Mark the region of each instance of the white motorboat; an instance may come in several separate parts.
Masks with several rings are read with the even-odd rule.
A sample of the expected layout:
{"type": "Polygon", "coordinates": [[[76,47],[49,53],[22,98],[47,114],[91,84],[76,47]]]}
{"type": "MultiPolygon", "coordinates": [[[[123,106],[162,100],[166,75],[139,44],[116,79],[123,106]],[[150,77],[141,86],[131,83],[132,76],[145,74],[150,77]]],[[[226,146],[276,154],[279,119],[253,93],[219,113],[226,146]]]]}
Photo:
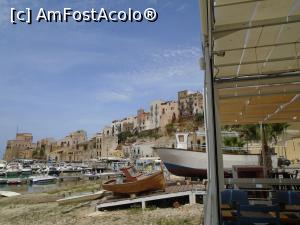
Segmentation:
{"type": "Polygon", "coordinates": [[[57,181],[57,177],[45,175],[46,176],[35,176],[29,177],[30,182],[33,184],[44,184],[55,183],[57,181]]]}

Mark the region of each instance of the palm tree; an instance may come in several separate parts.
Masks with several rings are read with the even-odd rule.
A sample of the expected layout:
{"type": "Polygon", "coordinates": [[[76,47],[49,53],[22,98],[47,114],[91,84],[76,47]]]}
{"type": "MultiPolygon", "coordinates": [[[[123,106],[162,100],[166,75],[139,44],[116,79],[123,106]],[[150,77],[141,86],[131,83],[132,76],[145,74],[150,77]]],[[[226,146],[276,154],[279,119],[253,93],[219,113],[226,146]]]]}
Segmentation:
{"type": "Polygon", "coordinates": [[[263,148],[262,149],[262,158],[261,163],[264,167],[264,175],[267,176],[267,174],[271,171],[272,167],[271,154],[270,149],[268,143],[272,142],[277,145],[278,139],[278,138],[284,131],[288,126],[288,124],[284,123],[276,123],[272,124],[262,124],[261,126],[257,124],[249,125],[245,125],[239,126],[241,125],[229,126],[225,127],[225,129],[234,130],[240,132],[241,136],[244,140],[248,142],[251,141],[257,141],[261,140],[263,148]]]}

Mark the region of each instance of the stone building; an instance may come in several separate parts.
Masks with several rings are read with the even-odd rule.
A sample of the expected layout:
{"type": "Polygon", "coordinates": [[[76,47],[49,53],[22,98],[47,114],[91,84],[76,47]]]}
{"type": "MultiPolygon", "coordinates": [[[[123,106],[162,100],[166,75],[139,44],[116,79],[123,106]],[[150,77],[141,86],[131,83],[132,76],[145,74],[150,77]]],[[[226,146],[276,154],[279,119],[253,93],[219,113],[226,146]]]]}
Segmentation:
{"type": "Polygon", "coordinates": [[[151,125],[151,127],[152,129],[160,127],[160,120],[162,111],[161,110],[161,104],[164,102],[161,100],[156,100],[152,102],[151,101],[150,108],[151,125]]]}
{"type": "Polygon", "coordinates": [[[157,157],[157,154],[154,152],[153,147],[155,146],[155,142],[147,141],[143,141],[141,142],[137,142],[130,145],[124,146],[123,149],[124,155],[129,156],[129,158],[134,159],[136,159],[144,157],[157,157]]]}
{"type": "Polygon", "coordinates": [[[51,138],[44,138],[36,142],[36,147],[33,151],[33,158],[44,159],[46,160],[48,155],[50,155],[51,152],[55,150],[56,146],[56,142],[55,139],[51,138]]]}
{"type": "Polygon", "coordinates": [[[144,111],[144,109],[140,109],[139,111],[138,109],[137,116],[137,129],[138,131],[142,131],[147,130],[152,128],[151,125],[152,124],[151,121],[150,113],[144,111]]]}
{"type": "Polygon", "coordinates": [[[105,126],[102,131],[102,136],[112,136],[113,134],[112,127],[110,126],[105,126]]]}
{"type": "Polygon", "coordinates": [[[177,121],[177,120],[179,116],[178,103],[175,101],[169,101],[161,103],[160,107],[161,111],[159,126],[160,126],[162,130],[164,130],[165,126],[170,123],[173,122],[177,121]]]}
{"type": "Polygon", "coordinates": [[[31,159],[33,150],[34,149],[36,148],[36,144],[34,143],[33,142],[33,137],[31,133],[17,133],[16,135],[16,139],[14,140],[8,140],[4,156],[4,160],[9,161],[16,159],[31,159]]]}
{"type": "Polygon", "coordinates": [[[300,137],[294,137],[289,140],[285,141],[280,145],[275,146],[275,151],[279,157],[283,157],[293,161],[295,162],[298,161],[299,163],[300,159],[300,137]]]}
{"type": "Polygon", "coordinates": [[[186,90],[178,92],[178,101],[179,115],[181,118],[188,117],[192,116],[198,113],[202,113],[204,108],[203,103],[203,97],[202,93],[198,92],[190,92],[186,90]]]}
{"type": "Polygon", "coordinates": [[[131,132],[135,130],[136,129],[137,121],[137,117],[132,116],[128,116],[130,117],[127,117],[121,120],[121,131],[124,132],[129,131],[131,132]]]}
{"type": "Polygon", "coordinates": [[[79,148],[79,144],[87,141],[87,136],[86,132],[82,130],[78,130],[69,134],[69,135],[62,139],[58,141],[57,141],[55,145],[52,145],[52,152],[51,150],[47,158],[57,161],[76,161],[78,157],[76,158],[77,153],[76,152],[79,148]]]}
{"type": "Polygon", "coordinates": [[[119,120],[114,120],[113,122],[112,120],[111,131],[111,135],[117,135],[122,132],[122,122],[119,120]]]}

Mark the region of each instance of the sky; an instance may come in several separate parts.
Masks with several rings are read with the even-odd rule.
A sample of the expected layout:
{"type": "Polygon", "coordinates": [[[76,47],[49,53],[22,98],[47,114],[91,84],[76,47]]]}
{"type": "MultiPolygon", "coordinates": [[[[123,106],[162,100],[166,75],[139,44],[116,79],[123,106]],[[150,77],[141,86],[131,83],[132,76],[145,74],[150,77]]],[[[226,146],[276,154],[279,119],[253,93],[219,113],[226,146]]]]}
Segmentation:
{"type": "Polygon", "coordinates": [[[178,90],[203,90],[203,73],[200,69],[198,61],[201,56],[200,23],[198,0],[181,1],[177,0],[42,0],[37,1],[29,0],[0,0],[0,6],[0,158],[5,149],[6,141],[15,138],[16,131],[33,133],[35,141],[43,137],[63,138],[71,132],[80,129],[86,130],[89,136],[100,131],[106,125],[110,125],[111,121],[135,114],[140,107],[149,110],[149,103],[154,99],[171,100],[176,100],[178,90]],[[73,22],[65,23],[35,23],[31,25],[21,24],[14,25],[10,23],[10,11],[12,7],[21,10],[29,7],[34,11],[43,8],[50,10],[60,10],[65,7],[80,10],[100,9],[104,7],[108,10],[127,10],[131,8],[137,10],[143,10],[149,7],[154,8],[158,14],[158,20],[152,23],[148,22],[134,23],[77,23],[73,22]]]}

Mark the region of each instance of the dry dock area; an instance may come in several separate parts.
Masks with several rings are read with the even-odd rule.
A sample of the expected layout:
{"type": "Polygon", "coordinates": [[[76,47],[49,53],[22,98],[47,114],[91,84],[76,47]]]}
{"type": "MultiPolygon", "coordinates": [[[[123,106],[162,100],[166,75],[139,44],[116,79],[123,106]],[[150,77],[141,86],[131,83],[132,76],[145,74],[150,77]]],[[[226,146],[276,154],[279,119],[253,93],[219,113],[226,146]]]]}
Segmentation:
{"type": "Polygon", "coordinates": [[[105,199],[98,202],[96,206],[96,210],[102,210],[106,208],[110,208],[124,206],[129,206],[139,204],[144,210],[147,206],[147,202],[161,201],[165,200],[166,201],[171,201],[176,202],[176,198],[180,198],[184,197],[188,198],[188,204],[195,204],[197,196],[198,196],[202,199],[206,192],[204,189],[204,185],[196,184],[187,184],[185,185],[171,185],[166,187],[165,191],[158,191],[131,197],[127,196],[123,197],[119,196],[115,196],[109,199],[105,199]]]}
{"type": "MultiPolygon", "coordinates": [[[[81,225],[130,225],[135,224],[140,225],[197,225],[201,224],[201,216],[203,212],[203,204],[182,204],[172,205],[166,208],[148,204],[146,209],[142,210],[140,202],[138,207],[128,207],[123,210],[107,210],[95,211],[95,207],[99,204],[99,200],[90,201],[83,203],[74,203],[66,205],[60,205],[56,200],[62,198],[62,195],[67,192],[78,192],[96,190],[100,187],[93,182],[84,183],[80,185],[68,186],[68,190],[66,188],[58,188],[47,193],[29,193],[9,198],[0,198],[0,206],[1,210],[0,225],[23,225],[27,224],[36,225],[68,225],[72,224],[81,225]],[[82,205],[82,207],[77,206],[82,205]]],[[[195,185],[182,185],[176,186],[168,187],[165,192],[152,193],[151,197],[163,194],[168,194],[180,193],[188,191],[201,191],[203,187],[195,185]]],[[[187,202],[189,198],[186,194],[187,202]]]]}

